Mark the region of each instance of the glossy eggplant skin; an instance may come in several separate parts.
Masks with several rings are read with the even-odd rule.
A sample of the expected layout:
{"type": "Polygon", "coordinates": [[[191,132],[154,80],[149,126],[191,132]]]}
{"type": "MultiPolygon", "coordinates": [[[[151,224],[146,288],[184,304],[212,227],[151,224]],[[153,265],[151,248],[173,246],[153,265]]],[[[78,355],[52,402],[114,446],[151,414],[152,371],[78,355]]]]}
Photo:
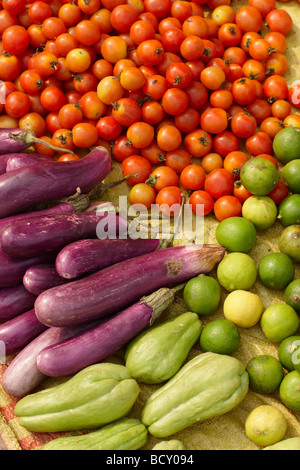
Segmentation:
{"type": "Polygon", "coordinates": [[[14,154],[11,154],[9,158],[7,159],[6,168],[6,172],[14,171],[14,170],[25,167],[26,166],[43,162],[51,162],[53,161],[51,157],[44,156],[34,153],[18,153],[14,154]]]}
{"type": "Polygon", "coordinates": [[[117,263],[88,276],[48,290],[39,295],[35,303],[36,315],[40,321],[48,326],[62,326],[73,325],[96,320],[106,316],[110,316],[137,301],[143,296],[151,293],[162,287],[170,288],[178,285],[199,274],[210,272],[223,258],[225,251],[220,245],[191,245],[189,246],[179,246],[168,248],[117,263]]]}
{"type": "Polygon", "coordinates": [[[107,237],[114,237],[118,235],[119,231],[127,230],[127,221],[116,214],[99,215],[92,212],[82,212],[70,214],[55,214],[43,217],[37,216],[23,220],[13,222],[4,227],[0,234],[0,245],[3,252],[10,256],[19,258],[35,256],[39,255],[43,253],[57,252],[70,243],[81,239],[97,237],[97,230],[100,224],[106,224],[108,229],[107,237]]]}
{"type": "Polygon", "coordinates": [[[50,202],[75,194],[80,189],[82,193],[87,193],[96,187],[107,176],[111,169],[111,157],[107,152],[100,148],[96,148],[87,155],[79,160],[68,162],[44,162],[24,167],[10,172],[0,176],[0,191],[1,195],[0,206],[0,218],[6,217],[23,212],[35,207],[39,204],[50,202]]]}
{"type": "Polygon", "coordinates": [[[23,313],[33,308],[35,300],[37,296],[31,293],[25,288],[23,284],[19,284],[21,285],[10,287],[0,289],[0,323],[10,320],[18,315],[23,313]]]}
{"type": "Polygon", "coordinates": [[[63,284],[67,281],[60,276],[57,272],[54,265],[35,265],[28,269],[25,274],[23,278],[23,284],[27,291],[32,294],[36,297],[46,290],[59,285],[63,284]]]}

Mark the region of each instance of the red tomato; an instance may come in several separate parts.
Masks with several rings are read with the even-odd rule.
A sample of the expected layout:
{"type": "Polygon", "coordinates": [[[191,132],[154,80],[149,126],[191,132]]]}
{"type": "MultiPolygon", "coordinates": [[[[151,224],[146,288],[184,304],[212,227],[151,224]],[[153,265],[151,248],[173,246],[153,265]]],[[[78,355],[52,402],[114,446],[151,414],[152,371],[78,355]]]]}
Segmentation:
{"type": "Polygon", "coordinates": [[[272,154],[273,148],[272,139],[265,133],[261,131],[257,131],[251,136],[247,139],[246,140],[245,144],[248,151],[252,156],[256,156],[260,154],[272,154]]]}
{"type": "Polygon", "coordinates": [[[198,128],[193,131],[189,133],[185,136],[184,143],[186,149],[193,157],[200,158],[210,153],[213,145],[213,140],[211,135],[199,128],[198,128]]]}
{"type": "Polygon", "coordinates": [[[191,163],[191,157],[188,151],[183,148],[180,147],[172,151],[166,153],[165,158],[165,164],[174,170],[179,174],[182,172],[185,167],[191,163]]]}
{"type": "Polygon", "coordinates": [[[162,98],[162,105],[166,113],[172,115],[176,115],[180,114],[185,111],[189,103],[189,97],[185,91],[178,88],[170,87],[164,94],[162,98]]]}
{"type": "Polygon", "coordinates": [[[234,134],[238,137],[243,138],[247,138],[251,136],[255,131],[257,127],[257,123],[255,118],[250,114],[246,112],[242,112],[234,115],[231,120],[231,129],[234,134]]]}
{"type": "Polygon", "coordinates": [[[197,190],[192,193],[189,199],[189,204],[191,204],[192,208],[192,212],[196,215],[204,215],[204,216],[212,212],[214,205],[214,201],[211,195],[207,192],[203,190],[197,190]]]}
{"type": "Polygon", "coordinates": [[[6,97],[5,108],[5,110],[8,115],[14,118],[20,118],[29,112],[31,104],[28,95],[20,91],[15,91],[11,93],[6,97]]]}
{"type": "Polygon", "coordinates": [[[235,151],[239,150],[239,141],[237,136],[235,136],[233,132],[226,130],[225,131],[215,136],[213,142],[213,150],[222,157],[226,157],[227,154],[233,151],[235,151]]]}
{"type": "Polygon", "coordinates": [[[154,188],[156,192],[158,192],[162,189],[168,186],[178,186],[179,181],[179,177],[175,170],[167,166],[159,166],[153,170],[150,176],[150,179],[154,188]]]}
{"type": "Polygon", "coordinates": [[[215,199],[217,199],[223,196],[230,195],[232,194],[234,186],[234,178],[233,174],[229,171],[223,168],[218,168],[209,173],[206,177],[204,189],[215,199]]]}
{"type": "Polygon", "coordinates": [[[275,32],[273,31],[279,32],[286,36],[292,31],[293,25],[293,21],[291,17],[288,12],[282,9],[272,9],[267,15],[265,19],[267,24],[270,31],[271,32],[275,32]]]}
{"type": "Polygon", "coordinates": [[[156,199],[156,203],[163,214],[171,216],[178,215],[180,211],[182,203],[182,199],[183,195],[182,190],[177,186],[169,186],[161,189],[157,194],[156,199]]]}
{"type": "Polygon", "coordinates": [[[214,206],[214,213],[217,219],[220,221],[224,220],[230,217],[237,217],[241,216],[242,212],[242,204],[238,198],[234,196],[230,195],[226,195],[221,197],[215,201],[214,206]]]}
{"type": "Polygon", "coordinates": [[[203,189],[206,176],[206,175],[202,167],[198,165],[194,164],[190,164],[183,169],[180,176],[180,182],[182,186],[186,189],[191,190],[198,190],[203,189]]]}
{"type": "Polygon", "coordinates": [[[9,27],[5,29],[2,35],[2,43],[4,51],[15,55],[19,55],[25,52],[28,47],[29,43],[29,39],[27,31],[23,26],[18,25],[14,25],[9,27]]]}
{"type": "Polygon", "coordinates": [[[289,101],[293,107],[300,108],[300,83],[295,83],[289,88],[288,97],[289,101]]]}
{"type": "Polygon", "coordinates": [[[155,202],[156,197],[156,193],[154,189],[149,184],[145,183],[139,183],[134,185],[130,191],[129,196],[129,201],[131,205],[138,206],[145,206],[146,209],[150,209],[152,204],[156,203],[155,202]]]}
{"type": "Polygon", "coordinates": [[[273,190],[268,194],[268,198],[269,197],[274,201],[277,206],[290,194],[289,191],[288,186],[283,182],[279,180],[277,184],[273,190]]]}
{"type": "Polygon", "coordinates": [[[251,193],[242,185],[240,181],[236,181],[234,185],[233,194],[242,204],[251,196],[252,196],[252,193],[251,193]]]}
{"type": "Polygon", "coordinates": [[[149,177],[151,173],[152,169],[151,165],[147,159],[141,156],[137,155],[133,155],[124,159],[122,163],[122,170],[125,177],[132,175],[137,175],[131,177],[127,179],[127,184],[134,185],[138,183],[144,183],[149,177]]]}
{"type": "Polygon", "coordinates": [[[113,116],[104,116],[97,122],[96,127],[99,137],[108,141],[113,141],[120,136],[120,135],[122,131],[122,127],[113,116]]]}
{"type": "Polygon", "coordinates": [[[42,92],[40,97],[42,106],[49,111],[58,111],[62,108],[65,103],[65,96],[64,94],[59,88],[55,87],[46,87],[42,92]]]}
{"type": "Polygon", "coordinates": [[[154,130],[153,126],[149,124],[142,121],[139,121],[134,123],[128,128],[126,133],[127,137],[134,147],[139,149],[147,147],[151,143],[154,138],[154,130]]]}
{"type": "Polygon", "coordinates": [[[219,134],[224,131],[228,125],[228,121],[227,114],[225,110],[220,108],[212,108],[208,109],[201,114],[200,123],[201,128],[205,131],[211,134],[219,134]]]}
{"type": "Polygon", "coordinates": [[[164,126],[160,128],[157,134],[157,143],[160,148],[164,151],[170,151],[174,150],[178,147],[179,147],[182,141],[182,138],[180,130],[178,130],[175,126],[171,125],[169,126],[164,126]]]}

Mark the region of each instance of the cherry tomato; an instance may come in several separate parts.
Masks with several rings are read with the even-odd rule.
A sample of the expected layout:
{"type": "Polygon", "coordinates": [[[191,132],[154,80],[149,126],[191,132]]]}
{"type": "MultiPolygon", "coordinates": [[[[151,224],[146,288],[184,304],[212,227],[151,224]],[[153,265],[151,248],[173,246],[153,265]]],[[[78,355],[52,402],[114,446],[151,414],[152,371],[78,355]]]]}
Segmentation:
{"type": "Polygon", "coordinates": [[[148,146],[141,149],[140,152],[141,156],[145,157],[151,164],[152,165],[161,165],[164,161],[165,163],[165,154],[162,150],[157,144],[157,143],[156,139],[152,139],[154,140],[148,146]]]}
{"type": "Polygon", "coordinates": [[[23,26],[17,25],[13,25],[4,30],[2,37],[2,43],[4,51],[15,55],[19,55],[25,52],[28,47],[29,43],[29,39],[27,31],[23,26]]]}
{"type": "Polygon", "coordinates": [[[268,198],[269,197],[274,201],[277,206],[279,206],[282,201],[287,197],[290,195],[288,186],[282,181],[280,179],[277,184],[273,190],[268,194],[268,198]]]}
{"type": "Polygon", "coordinates": [[[287,48],[287,41],[285,36],[281,33],[277,31],[272,31],[268,33],[267,33],[264,38],[270,45],[270,46],[278,52],[284,54],[287,48]]]}
{"type": "Polygon", "coordinates": [[[252,193],[251,193],[244,187],[240,181],[235,181],[234,185],[233,194],[242,204],[250,197],[252,196],[252,193]]]}
{"type": "Polygon", "coordinates": [[[230,195],[232,194],[234,186],[234,178],[233,174],[229,171],[223,168],[218,168],[209,173],[206,177],[204,189],[215,199],[217,199],[223,196],[230,195]]]}
{"type": "Polygon", "coordinates": [[[264,90],[265,97],[269,100],[270,104],[276,100],[285,100],[288,96],[288,86],[286,81],[285,78],[279,75],[270,75],[265,81],[263,86],[264,90]]]}
{"type": "Polygon", "coordinates": [[[191,190],[198,190],[203,189],[206,176],[205,172],[201,166],[194,164],[190,164],[183,169],[180,176],[180,182],[182,186],[186,189],[191,190]]]}
{"type": "Polygon", "coordinates": [[[163,61],[164,55],[164,48],[162,44],[159,40],[155,39],[151,39],[144,41],[138,45],[136,50],[138,59],[143,65],[153,66],[157,65],[163,61]]]}
{"type": "Polygon", "coordinates": [[[183,195],[182,190],[177,186],[169,186],[163,188],[157,193],[155,202],[158,206],[160,210],[163,214],[171,216],[175,216],[179,214],[181,208],[183,195]]]}
{"type": "Polygon", "coordinates": [[[251,31],[255,32],[259,32],[262,27],[263,23],[263,19],[261,14],[258,9],[252,6],[245,6],[240,8],[236,14],[235,22],[241,29],[243,33],[251,31]]]}
{"type": "Polygon", "coordinates": [[[271,112],[272,116],[276,117],[281,120],[284,120],[291,112],[291,104],[286,100],[276,100],[271,106],[271,112]]]}
{"type": "Polygon", "coordinates": [[[126,135],[121,135],[114,141],[112,149],[112,153],[116,161],[122,162],[126,158],[130,156],[138,154],[137,153],[137,149],[134,148],[130,142],[128,142],[126,135]]]}
{"type": "Polygon", "coordinates": [[[174,116],[182,113],[187,107],[189,103],[189,98],[187,94],[184,90],[178,88],[172,87],[166,90],[162,98],[162,105],[166,113],[174,116]]]}
{"type": "Polygon", "coordinates": [[[261,131],[257,131],[251,136],[247,139],[246,140],[245,144],[248,151],[252,156],[256,156],[260,154],[272,154],[272,139],[265,133],[261,131]]]}
{"type": "Polygon", "coordinates": [[[288,99],[291,105],[297,108],[300,108],[300,85],[299,83],[295,83],[289,88],[288,95],[288,99]]]}
{"type": "Polygon", "coordinates": [[[263,158],[268,160],[272,163],[273,163],[276,168],[278,169],[278,164],[276,158],[271,155],[267,154],[260,154],[255,156],[258,158],[263,158]]]}
{"type": "Polygon", "coordinates": [[[200,127],[205,131],[211,134],[219,134],[224,131],[228,125],[228,121],[227,114],[225,110],[220,108],[212,108],[208,109],[201,114],[200,121],[200,127]]]}
{"type": "Polygon", "coordinates": [[[8,115],[14,118],[20,118],[29,112],[30,108],[30,100],[27,94],[24,93],[20,91],[15,91],[11,93],[6,97],[5,108],[5,110],[8,115]]]}
{"type": "Polygon", "coordinates": [[[18,57],[19,56],[12,55],[4,52],[0,57],[0,79],[3,81],[12,81],[17,79],[19,75],[21,70],[20,61],[18,57]]]}
{"type": "Polygon", "coordinates": [[[247,111],[253,116],[258,124],[262,123],[263,121],[271,115],[271,107],[267,101],[263,99],[258,99],[258,98],[249,103],[246,107],[247,111]]]}
{"type": "Polygon", "coordinates": [[[153,188],[154,188],[156,192],[158,192],[163,188],[167,187],[168,186],[178,186],[179,181],[179,177],[175,170],[170,167],[166,166],[159,166],[154,169],[151,174],[149,178],[151,180],[153,188]]]}
{"type": "Polygon", "coordinates": [[[125,126],[129,127],[132,124],[141,120],[142,114],[141,109],[137,102],[130,98],[123,97],[114,102],[112,106],[112,114],[113,116],[121,126],[125,126]]]}
{"type": "Polygon", "coordinates": [[[252,116],[252,115],[245,111],[246,112],[241,112],[234,115],[231,120],[231,129],[234,134],[238,137],[243,138],[247,138],[251,136],[255,131],[257,127],[257,123],[255,117],[252,116]]]}
{"type": "Polygon", "coordinates": [[[266,133],[273,140],[276,135],[279,131],[285,127],[285,125],[283,121],[278,119],[278,118],[271,116],[267,118],[260,124],[260,130],[266,133]]]}
{"type": "Polygon", "coordinates": [[[66,57],[66,64],[69,69],[72,72],[77,73],[81,73],[87,70],[90,66],[92,61],[89,52],[82,48],[76,48],[70,51],[69,51],[66,57]]]}
{"type": "Polygon", "coordinates": [[[202,70],[200,77],[201,82],[204,86],[210,90],[218,90],[222,85],[225,81],[226,77],[225,73],[220,67],[216,66],[209,66],[202,70]]]}
{"type": "Polygon", "coordinates": [[[44,36],[48,39],[53,39],[57,38],[60,34],[65,33],[67,29],[65,24],[64,23],[60,18],[53,16],[52,16],[45,19],[42,24],[42,32],[44,36]]]}
{"type": "Polygon", "coordinates": [[[238,46],[240,43],[243,35],[242,30],[238,24],[229,22],[222,25],[220,27],[218,31],[218,38],[221,40],[225,47],[226,47],[238,46]]]}
{"type": "Polygon", "coordinates": [[[272,10],[276,8],[276,1],[274,0],[249,0],[249,5],[257,9],[261,14],[263,18],[272,10]]]}
{"type": "Polygon", "coordinates": [[[109,105],[115,102],[124,97],[125,91],[117,79],[113,76],[105,76],[99,83],[97,87],[97,93],[99,98],[104,104],[109,105]]]}
{"type": "Polygon", "coordinates": [[[172,151],[166,152],[165,157],[165,164],[169,167],[176,171],[177,174],[180,174],[185,167],[191,163],[191,157],[189,153],[186,149],[180,147],[172,151]]]}
{"type": "Polygon", "coordinates": [[[154,138],[154,130],[153,126],[147,123],[142,121],[138,121],[129,126],[126,133],[127,137],[134,147],[140,149],[146,147],[151,143],[154,138]]]}
{"type": "Polygon", "coordinates": [[[200,158],[206,155],[211,152],[213,144],[213,140],[210,134],[199,128],[198,128],[193,131],[187,134],[184,139],[184,144],[186,149],[193,157],[200,158]]]}
{"type": "Polygon", "coordinates": [[[213,91],[210,96],[210,103],[213,107],[218,108],[220,108],[226,110],[233,104],[233,97],[232,93],[228,90],[224,88],[225,89],[221,89],[213,91]]]}
{"type": "Polygon", "coordinates": [[[146,207],[146,209],[150,209],[152,204],[156,203],[155,202],[156,197],[156,193],[153,187],[146,183],[138,183],[133,186],[130,191],[129,196],[129,201],[131,205],[137,206],[141,206],[141,205],[146,207]]]}
{"type": "Polygon", "coordinates": [[[44,77],[48,77],[55,74],[57,67],[58,59],[56,55],[52,53],[48,52],[40,52],[39,54],[35,56],[34,61],[34,69],[44,77]]]}
{"type": "Polygon", "coordinates": [[[206,173],[210,173],[213,170],[217,168],[222,168],[223,166],[223,159],[219,154],[215,153],[209,153],[201,159],[201,165],[203,169],[206,173]]]}
{"type": "Polygon", "coordinates": [[[40,96],[42,106],[49,111],[58,111],[62,108],[65,103],[65,96],[64,94],[59,88],[55,87],[46,87],[42,92],[40,96]]]}
{"type": "Polygon", "coordinates": [[[233,97],[235,102],[241,105],[246,105],[248,104],[256,98],[256,87],[252,80],[246,77],[244,77],[240,79],[233,82],[231,90],[233,97]]]}
{"type": "Polygon", "coordinates": [[[214,213],[217,219],[220,221],[224,220],[230,217],[237,217],[241,216],[242,212],[242,205],[240,201],[237,197],[231,195],[227,195],[221,197],[215,201],[214,206],[214,213]]]}
{"type": "Polygon", "coordinates": [[[223,167],[227,170],[233,173],[236,180],[238,176],[239,176],[241,167],[245,163],[249,160],[249,157],[244,152],[240,151],[233,151],[235,152],[231,152],[225,157],[223,167]]]}
{"type": "Polygon", "coordinates": [[[282,9],[272,9],[267,15],[265,19],[266,22],[268,26],[270,32],[279,32],[286,36],[292,31],[293,27],[293,21],[291,17],[288,12],[282,9]]]}
{"type": "Polygon", "coordinates": [[[92,124],[83,122],[75,125],[72,130],[73,141],[75,146],[81,148],[88,148],[94,145],[97,141],[98,137],[98,133],[97,128],[92,124]]]}
{"type": "Polygon", "coordinates": [[[227,154],[233,151],[235,151],[239,150],[239,142],[238,137],[234,135],[234,133],[228,130],[225,130],[225,131],[215,136],[213,142],[213,148],[214,152],[218,153],[222,157],[226,157],[227,154]]]}
{"type": "Polygon", "coordinates": [[[211,195],[207,192],[203,190],[197,190],[192,193],[189,199],[189,203],[192,207],[192,212],[196,215],[204,215],[204,216],[212,212],[214,204],[214,201],[211,195]]]}
{"type": "Polygon", "coordinates": [[[124,177],[131,175],[137,175],[131,177],[126,180],[129,185],[134,185],[138,183],[144,183],[149,177],[151,173],[152,169],[151,165],[147,159],[139,155],[133,155],[124,159],[122,163],[122,169],[124,177]]]}
{"type": "Polygon", "coordinates": [[[29,130],[34,132],[37,137],[40,137],[46,133],[46,125],[45,121],[43,117],[37,113],[33,112],[31,112],[22,116],[19,120],[19,128],[29,130]]]}
{"type": "Polygon", "coordinates": [[[64,150],[69,150],[73,151],[75,149],[75,145],[73,141],[71,129],[66,129],[60,128],[53,133],[52,138],[52,144],[55,146],[60,148],[64,150]]]}
{"type": "Polygon", "coordinates": [[[73,3],[67,3],[61,5],[59,10],[58,13],[58,17],[63,21],[67,28],[75,25],[80,21],[82,17],[82,13],[79,7],[73,3]]]}
{"type": "MultiPolygon", "coordinates": [[[[56,154],[56,151],[45,145],[42,145],[44,144],[37,142],[39,143],[35,143],[35,152],[41,155],[52,157],[56,154]]],[[[52,141],[51,137],[44,135],[39,136],[40,140],[44,141],[50,144],[52,143],[52,141]]]]}

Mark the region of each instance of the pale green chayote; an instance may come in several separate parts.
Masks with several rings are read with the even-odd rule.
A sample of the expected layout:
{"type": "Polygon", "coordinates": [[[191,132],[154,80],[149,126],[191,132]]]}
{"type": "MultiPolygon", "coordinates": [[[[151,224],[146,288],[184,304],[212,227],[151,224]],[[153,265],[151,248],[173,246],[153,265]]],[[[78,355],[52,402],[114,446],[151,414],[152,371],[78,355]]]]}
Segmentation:
{"type": "Polygon", "coordinates": [[[179,440],[173,439],[175,440],[163,441],[162,441],[155,445],[152,450],[185,450],[185,447],[183,443],[179,440]]]}

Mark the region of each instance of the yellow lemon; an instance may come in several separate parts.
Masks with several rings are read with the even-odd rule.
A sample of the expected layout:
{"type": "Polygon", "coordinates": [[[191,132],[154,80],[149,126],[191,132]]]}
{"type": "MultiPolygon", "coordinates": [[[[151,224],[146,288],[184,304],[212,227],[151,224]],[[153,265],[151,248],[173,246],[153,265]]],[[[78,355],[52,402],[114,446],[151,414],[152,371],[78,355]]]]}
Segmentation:
{"type": "Polygon", "coordinates": [[[223,312],[226,319],[230,321],[243,328],[249,328],[253,326],[258,323],[264,310],[264,307],[261,298],[256,294],[243,290],[236,290],[230,293],[229,293],[224,302],[223,308],[223,312]]]}

